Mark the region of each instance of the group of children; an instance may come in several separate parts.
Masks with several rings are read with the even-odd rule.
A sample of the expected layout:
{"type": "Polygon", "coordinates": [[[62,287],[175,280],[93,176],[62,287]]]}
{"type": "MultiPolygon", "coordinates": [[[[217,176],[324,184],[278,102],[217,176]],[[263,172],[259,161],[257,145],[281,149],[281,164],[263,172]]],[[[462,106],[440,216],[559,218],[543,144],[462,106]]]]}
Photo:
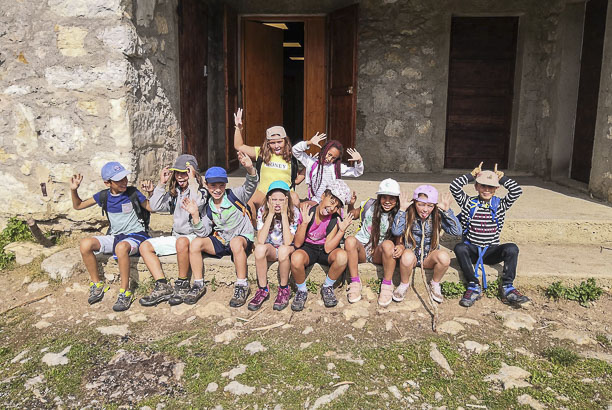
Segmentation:
{"type": "Polygon", "coordinates": [[[378,302],[383,307],[403,300],[409,288],[412,271],[418,266],[434,270],[430,288],[432,300],[443,303],[440,281],[450,265],[450,254],[440,247],[441,231],[464,239],[453,249],[468,285],[460,306],[470,307],[482,294],[478,273],[481,268],[485,287],[484,264],[504,263],[499,296],[504,303],[519,305],[530,300],[513,287],[519,248],[514,244],[499,244],[499,238],[506,212],[523,192],[517,183],[499,171],[482,171],[482,163],[471,172],[454,180],[448,193],[441,195],[431,185],[420,185],[411,196],[401,190],[397,180],[386,179],[380,183],[376,196],[357,205],[357,196],[342,180],[342,176],[361,177],[364,169],[362,158],[355,149],[347,149],[353,167],[342,164],[343,147],[337,140],[321,144],[327,136],[318,133],[311,139],[292,146],[282,126],[268,128],[261,148],[244,145],[242,135],[242,110],[234,116],[236,128],[234,142],[240,163],[248,174],[242,187],[227,189],[227,172],[221,167],[210,167],[202,179],[196,158],[186,154],[179,156],[172,167],[162,169],[158,184],[145,180],[141,186],[149,198],[127,183],[128,171],[118,162],[108,162],[102,169],[102,179],[108,188],[83,201],[77,191],[83,178],[77,174],[70,179],[73,208],[82,209],[98,204],[111,223],[107,234],[81,240],[80,251],[91,278],[89,304],[100,302],[108,288],[100,279],[95,255],[99,253],[113,254],[119,265],[121,286],[114,311],[128,310],[134,298],[129,288],[129,256],[140,253],[155,281],[154,289],[139,301],[142,306],[154,306],[162,302],[195,304],[206,292],[203,274],[205,257],[219,258],[230,255],[236,268],[236,280],[230,306],[239,307],[247,303],[251,291],[247,279],[247,257],[254,251],[258,288],[248,303],[248,310],[257,310],[271,297],[268,282],[268,262],[278,261],[279,288],[273,306],[274,310],[284,310],[289,304],[292,295],[288,278],[293,277],[297,290],[291,302],[291,310],[302,311],[307,301],[306,268],[316,263],[330,266],[320,293],[325,306],[332,307],[338,303],[333,287],[348,267],[350,282],[347,291],[348,302],[355,303],[361,299],[362,286],[358,268],[359,263],[370,262],[384,266],[378,302]],[[152,238],[148,233],[149,212],[167,212],[173,215],[172,235],[152,238]],[[177,254],[178,276],[172,287],[165,278],[159,256],[177,254]],[[308,197],[301,201],[293,188],[305,179],[308,186],[308,197]],[[354,219],[361,221],[358,233],[345,238],[345,232],[354,219]],[[463,186],[474,180],[478,195],[470,198],[463,190],[463,186]],[[399,261],[400,283],[395,288],[391,280],[399,261]],[[451,209],[451,193],[461,210],[458,218],[451,209]],[[500,184],[508,190],[507,196],[500,198],[494,195],[500,184]],[[321,149],[317,157],[305,152],[313,144],[321,149]]]}

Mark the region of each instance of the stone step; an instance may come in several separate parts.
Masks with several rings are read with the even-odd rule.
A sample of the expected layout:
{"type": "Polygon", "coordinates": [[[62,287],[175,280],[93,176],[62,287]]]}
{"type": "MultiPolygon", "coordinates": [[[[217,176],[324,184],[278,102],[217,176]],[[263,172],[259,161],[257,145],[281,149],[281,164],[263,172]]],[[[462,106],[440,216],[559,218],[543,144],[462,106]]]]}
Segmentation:
{"type": "MultiPolygon", "coordinates": [[[[595,246],[579,245],[548,245],[527,244],[519,246],[520,252],[516,285],[547,286],[553,282],[560,280],[568,284],[575,284],[592,277],[601,285],[612,286],[612,273],[610,269],[612,258],[612,251],[595,246]]],[[[214,278],[217,283],[232,284],[236,278],[234,265],[229,257],[219,259],[205,258],[205,279],[209,281],[214,278]]],[[[116,261],[105,254],[98,257],[101,271],[109,281],[117,278],[118,270],[116,261]]],[[[132,257],[131,266],[131,277],[139,281],[151,279],[149,271],[141,258],[132,257]]],[[[359,264],[359,272],[363,281],[374,280],[382,277],[382,266],[367,263],[359,264]]],[[[165,274],[169,278],[176,278],[178,273],[176,255],[160,257],[165,274]]],[[[307,272],[309,280],[319,284],[324,281],[327,268],[316,264],[307,272]]],[[[451,266],[444,277],[445,281],[459,281],[462,276],[453,253],[451,252],[452,259],[451,266]]],[[[490,283],[502,272],[502,265],[486,266],[487,278],[490,283]]],[[[278,263],[269,264],[268,275],[270,283],[278,284],[278,263]]],[[[250,255],[247,261],[249,279],[254,282],[256,278],[254,255],[250,255]]],[[[399,281],[399,273],[397,269],[393,281],[399,281]]],[[[420,274],[417,269],[415,280],[420,281],[420,274]]],[[[432,272],[428,271],[426,276],[431,277],[432,272]]]]}

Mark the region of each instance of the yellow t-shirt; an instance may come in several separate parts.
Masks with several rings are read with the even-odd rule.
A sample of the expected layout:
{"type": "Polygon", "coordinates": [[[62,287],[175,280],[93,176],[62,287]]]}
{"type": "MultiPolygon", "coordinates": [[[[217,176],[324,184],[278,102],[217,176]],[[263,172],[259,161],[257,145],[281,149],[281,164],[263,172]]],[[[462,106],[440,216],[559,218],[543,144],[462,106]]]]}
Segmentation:
{"type": "MultiPolygon", "coordinates": [[[[291,187],[291,164],[286,162],[283,157],[276,154],[272,154],[269,163],[262,162],[262,165],[259,176],[260,180],[257,190],[265,194],[266,194],[271,183],[278,180],[284,181],[291,187]]],[[[256,159],[259,157],[260,147],[255,147],[256,159]]]]}

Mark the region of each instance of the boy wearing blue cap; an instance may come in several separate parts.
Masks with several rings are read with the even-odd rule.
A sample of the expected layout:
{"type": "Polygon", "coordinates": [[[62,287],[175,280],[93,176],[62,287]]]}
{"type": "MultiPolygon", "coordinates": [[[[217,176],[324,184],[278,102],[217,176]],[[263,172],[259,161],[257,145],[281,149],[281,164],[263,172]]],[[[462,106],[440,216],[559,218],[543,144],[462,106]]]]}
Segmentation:
{"type": "Polygon", "coordinates": [[[86,238],[80,241],[80,252],[91,279],[90,286],[89,305],[101,301],[109,287],[105,286],[100,278],[95,254],[103,253],[115,255],[119,266],[121,286],[117,300],[113,307],[113,311],[123,311],[128,310],[133,299],[132,293],[129,289],[129,277],[130,263],[129,256],[137,254],[141,242],[149,238],[147,227],[150,208],[149,202],[143,194],[134,187],[128,185],[127,175],[130,173],[118,162],[108,162],[103,167],[101,173],[104,184],[109,188],[94,194],[90,199],[82,200],[78,194],[78,189],[83,179],[81,174],[74,175],[71,179],[71,195],[74,209],[79,210],[88,208],[96,204],[100,206],[108,218],[110,224],[107,235],[86,238]]]}
{"type": "Polygon", "coordinates": [[[205,175],[205,180],[209,195],[201,216],[195,201],[185,197],[182,206],[191,214],[194,233],[198,236],[191,243],[189,247],[189,258],[194,281],[190,290],[183,300],[186,303],[194,304],[206,291],[203,281],[203,263],[202,252],[213,257],[220,258],[226,255],[231,255],[236,268],[237,278],[233,297],[230,302],[230,306],[235,307],[243,306],[250,292],[247,277],[247,256],[252,250],[254,238],[254,230],[249,209],[246,205],[256,189],[258,181],[258,175],[250,158],[242,152],[238,152],[238,159],[247,172],[246,180],[242,186],[231,189],[226,189],[228,180],[226,171],[220,167],[213,167],[208,169],[205,175]]]}

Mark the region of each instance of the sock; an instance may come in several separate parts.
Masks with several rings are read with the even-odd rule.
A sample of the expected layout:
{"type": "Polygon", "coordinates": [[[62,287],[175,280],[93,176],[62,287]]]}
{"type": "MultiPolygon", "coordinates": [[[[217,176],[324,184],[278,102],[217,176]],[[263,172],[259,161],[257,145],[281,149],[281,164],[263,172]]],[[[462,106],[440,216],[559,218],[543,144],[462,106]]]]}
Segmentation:
{"type": "Polygon", "coordinates": [[[472,291],[480,292],[480,288],[479,284],[470,282],[468,285],[467,289],[474,290],[472,291]]]}
{"type": "Polygon", "coordinates": [[[267,285],[264,287],[262,287],[258,285],[258,288],[265,291],[266,293],[269,292],[268,286],[267,285]]]}
{"type": "Polygon", "coordinates": [[[323,287],[332,287],[336,281],[329,278],[329,276],[326,276],[325,283],[324,281],[323,287]]]}
{"type": "Polygon", "coordinates": [[[166,284],[168,283],[166,278],[161,278],[163,279],[156,280],[156,283],[161,283],[166,284]]]}
{"type": "Polygon", "coordinates": [[[396,290],[404,292],[403,291],[409,288],[410,284],[409,281],[408,283],[400,283],[400,284],[396,290]]]}
{"type": "Polygon", "coordinates": [[[360,277],[358,276],[354,277],[351,277],[351,283],[354,282],[361,282],[360,279],[360,277]]]}
{"type": "Polygon", "coordinates": [[[237,279],[235,283],[236,285],[243,286],[248,286],[248,282],[246,278],[244,279],[237,279]]]}
{"type": "Polygon", "coordinates": [[[120,288],[119,291],[119,293],[123,293],[124,295],[129,297],[130,296],[132,295],[132,292],[128,290],[126,290],[122,288],[120,288]]]}
{"type": "Polygon", "coordinates": [[[175,281],[175,282],[180,281],[188,281],[188,278],[184,278],[178,277],[175,281]]]}
{"type": "Polygon", "coordinates": [[[202,279],[197,279],[199,280],[194,280],[193,285],[193,286],[197,287],[201,287],[200,288],[204,286],[204,280],[202,279]]]}
{"type": "Polygon", "coordinates": [[[90,282],[90,286],[93,285],[97,286],[95,287],[98,288],[100,287],[103,286],[103,282],[99,282],[93,283],[95,282],[90,282]]]}
{"type": "Polygon", "coordinates": [[[286,285],[283,286],[282,284],[280,287],[282,289],[287,289],[289,285],[288,284],[286,285]]]}
{"type": "Polygon", "coordinates": [[[511,291],[515,289],[513,285],[511,284],[506,284],[502,286],[504,293],[504,295],[508,295],[511,291]]]}
{"type": "Polygon", "coordinates": [[[306,282],[304,282],[300,284],[296,283],[296,284],[298,291],[308,292],[307,291],[307,289],[306,282]]]}
{"type": "Polygon", "coordinates": [[[392,281],[391,280],[387,280],[383,279],[382,282],[382,284],[387,285],[392,285],[392,281]]]}

